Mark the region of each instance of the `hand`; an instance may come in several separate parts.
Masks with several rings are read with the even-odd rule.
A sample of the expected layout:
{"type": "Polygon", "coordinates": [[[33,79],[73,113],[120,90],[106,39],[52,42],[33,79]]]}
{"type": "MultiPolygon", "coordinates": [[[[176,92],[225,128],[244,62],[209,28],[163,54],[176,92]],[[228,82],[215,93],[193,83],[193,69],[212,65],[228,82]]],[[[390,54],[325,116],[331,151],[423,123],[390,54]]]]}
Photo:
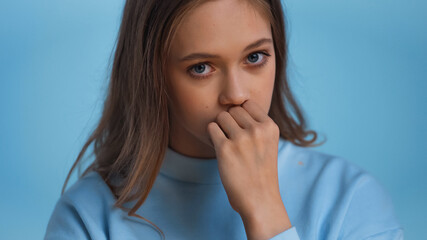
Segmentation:
{"type": "Polygon", "coordinates": [[[248,230],[253,230],[254,235],[274,236],[290,227],[290,222],[280,195],[278,180],[277,161],[280,132],[278,127],[275,123],[253,100],[249,100],[240,106],[230,108],[228,112],[223,111],[218,114],[216,121],[208,124],[208,132],[215,148],[221,180],[232,208],[242,216],[249,239],[248,230]],[[265,221],[277,221],[275,225],[259,226],[265,221]]]}

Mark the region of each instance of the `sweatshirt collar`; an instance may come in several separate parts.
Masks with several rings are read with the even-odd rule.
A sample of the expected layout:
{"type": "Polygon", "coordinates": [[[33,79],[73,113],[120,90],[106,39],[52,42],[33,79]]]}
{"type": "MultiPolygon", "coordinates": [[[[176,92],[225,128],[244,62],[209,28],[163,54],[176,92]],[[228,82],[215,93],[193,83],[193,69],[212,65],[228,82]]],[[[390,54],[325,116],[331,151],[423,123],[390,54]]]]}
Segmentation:
{"type": "Polygon", "coordinates": [[[168,146],[166,150],[165,155],[162,166],[160,172],[167,176],[181,181],[200,184],[220,184],[221,182],[218,167],[218,162],[216,158],[204,158],[190,157],[177,152],[168,146]]]}
{"type": "MultiPolygon", "coordinates": [[[[220,184],[221,180],[218,167],[218,162],[216,158],[209,158],[211,159],[202,158],[190,157],[177,152],[168,146],[166,150],[163,162],[160,171],[160,173],[176,180],[192,183],[201,184],[220,184]]],[[[278,145],[278,150],[281,151],[283,144],[287,141],[280,137],[278,145]]]]}

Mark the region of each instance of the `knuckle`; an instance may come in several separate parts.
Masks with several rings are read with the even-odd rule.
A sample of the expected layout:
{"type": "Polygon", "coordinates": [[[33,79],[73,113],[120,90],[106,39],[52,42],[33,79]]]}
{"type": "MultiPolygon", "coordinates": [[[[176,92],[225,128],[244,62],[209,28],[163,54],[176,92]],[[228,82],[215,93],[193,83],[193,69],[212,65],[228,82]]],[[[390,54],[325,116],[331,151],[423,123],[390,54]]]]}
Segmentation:
{"type": "Polygon", "coordinates": [[[274,133],[279,133],[280,131],[280,130],[277,124],[273,121],[269,121],[267,124],[268,128],[274,133]]]}
{"type": "Polygon", "coordinates": [[[255,139],[260,139],[262,138],[264,134],[264,130],[262,126],[259,124],[255,125],[254,125],[251,130],[252,130],[252,135],[253,135],[255,139]]]}
{"type": "Polygon", "coordinates": [[[242,133],[236,135],[235,140],[236,141],[240,143],[240,144],[244,144],[248,142],[250,139],[250,137],[246,134],[244,132],[240,132],[242,133]]]}

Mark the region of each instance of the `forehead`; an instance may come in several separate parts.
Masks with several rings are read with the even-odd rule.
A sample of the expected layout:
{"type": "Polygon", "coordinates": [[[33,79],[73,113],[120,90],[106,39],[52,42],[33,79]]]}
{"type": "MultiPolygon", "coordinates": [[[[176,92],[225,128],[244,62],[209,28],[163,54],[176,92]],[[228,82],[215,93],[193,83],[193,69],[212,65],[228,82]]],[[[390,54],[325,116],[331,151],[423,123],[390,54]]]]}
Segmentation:
{"type": "Polygon", "coordinates": [[[271,38],[270,21],[262,15],[260,11],[245,1],[226,0],[218,1],[206,2],[195,8],[185,16],[177,31],[171,47],[171,54],[177,57],[189,53],[196,51],[204,51],[222,55],[221,51],[228,51],[231,49],[238,51],[242,51],[247,45],[263,37],[267,38],[271,38]]]}

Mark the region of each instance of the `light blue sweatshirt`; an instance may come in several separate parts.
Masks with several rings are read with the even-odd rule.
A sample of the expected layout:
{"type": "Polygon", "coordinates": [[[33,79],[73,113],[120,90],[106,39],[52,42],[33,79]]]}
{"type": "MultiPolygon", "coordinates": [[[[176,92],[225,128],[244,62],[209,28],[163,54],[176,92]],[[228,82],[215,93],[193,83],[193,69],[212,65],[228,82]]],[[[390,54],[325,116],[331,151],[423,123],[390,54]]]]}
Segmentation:
{"type": "MultiPolygon", "coordinates": [[[[386,240],[403,239],[403,228],[396,218],[392,201],[387,191],[372,175],[345,159],[310,149],[297,146],[280,137],[278,148],[278,176],[281,196],[291,222],[293,226],[270,239],[277,240],[318,240],[330,239],[361,240],[365,239],[386,240]]],[[[167,240],[181,239],[222,240],[236,240],[247,239],[241,216],[231,208],[220,178],[216,159],[201,159],[184,156],[168,148],[160,172],[148,197],[136,213],[157,225],[164,233],[167,240]]],[[[125,211],[112,207],[115,200],[110,190],[98,173],[91,172],[74,183],[59,199],[48,223],[45,239],[118,239],[122,240],[141,239],[162,239],[161,234],[155,227],[142,219],[127,215],[125,211]]],[[[124,205],[130,208],[135,201],[124,205]]]]}

